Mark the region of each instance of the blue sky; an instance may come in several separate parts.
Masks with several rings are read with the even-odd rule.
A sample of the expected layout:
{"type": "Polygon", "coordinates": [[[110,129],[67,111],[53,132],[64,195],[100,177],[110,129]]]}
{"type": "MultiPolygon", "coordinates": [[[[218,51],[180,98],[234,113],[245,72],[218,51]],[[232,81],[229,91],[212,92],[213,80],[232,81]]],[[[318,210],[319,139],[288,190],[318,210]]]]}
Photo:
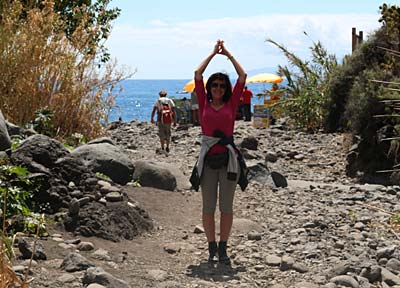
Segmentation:
{"type": "MultiPolygon", "coordinates": [[[[310,0],[306,1],[286,0],[275,1],[263,0],[204,0],[200,1],[154,0],[141,1],[121,0],[113,0],[109,6],[122,8],[121,15],[113,24],[113,31],[106,45],[119,64],[128,67],[131,71],[138,70],[133,76],[134,79],[189,79],[193,77],[193,71],[198,65],[211,51],[216,40],[224,39],[226,46],[247,71],[271,68],[276,70],[278,65],[287,65],[286,59],[278,49],[264,40],[271,39],[283,45],[303,59],[307,59],[312,41],[321,41],[326,48],[340,59],[345,55],[351,53],[351,28],[356,27],[358,31],[363,31],[365,39],[372,32],[379,28],[379,6],[385,1],[365,0],[310,0]],[[304,35],[302,31],[306,31],[310,38],[304,35]]],[[[225,57],[217,55],[210,64],[205,75],[221,70],[232,74],[233,68],[225,57]]],[[[394,1],[385,3],[400,5],[394,1]]]]}

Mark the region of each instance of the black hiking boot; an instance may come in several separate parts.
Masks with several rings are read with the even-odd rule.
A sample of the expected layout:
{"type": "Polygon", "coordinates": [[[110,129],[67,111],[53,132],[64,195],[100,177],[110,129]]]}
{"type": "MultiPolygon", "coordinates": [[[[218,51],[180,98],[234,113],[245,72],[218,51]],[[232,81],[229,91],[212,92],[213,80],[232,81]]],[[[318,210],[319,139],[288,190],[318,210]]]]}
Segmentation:
{"type": "Polygon", "coordinates": [[[228,255],[227,254],[227,242],[225,241],[220,241],[218,247],[218,259],[220,263],[226,264],[230,264],[230,259],[228,255]]]}
{"type": "Polygon", "coordinates": [[[217,255],[218,249],[217,243],[214,241],[210,242],[208,242],[208,246],[209,254],[208,262],[213,262],[216,260],[214,259],[217,255]]]}

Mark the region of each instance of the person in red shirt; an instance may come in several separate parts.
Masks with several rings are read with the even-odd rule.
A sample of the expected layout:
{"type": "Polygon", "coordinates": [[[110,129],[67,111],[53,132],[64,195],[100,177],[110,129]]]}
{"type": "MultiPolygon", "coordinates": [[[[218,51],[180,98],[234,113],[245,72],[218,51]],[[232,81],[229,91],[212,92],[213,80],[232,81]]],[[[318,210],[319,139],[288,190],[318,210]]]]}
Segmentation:
{"type": "Polygon", "coordinates": [[[209,261],[213,261],[214,257],[217,256],[220,263],[230,264],[230,259],[227,254],[227,244],[233,221],[233,204],[234,194],[239,177],[238,166],[233,162],[237,161],[235,152],[231,149],[233,145],[222,144],[220,140],[232,139],[236,113],[247,75],[242,67],[226,48],[223,40],[218,40],[212,52],[204,59],[196,70],[194,76],[196,93],[198,97],[200,122],[202,133],[202,145],[197,168],[200,162],[204,160],[199,171],[203,203],[202,214],[203,225],[208,242],[209,254],[209,261]],[[204,87],[203,74],[209,63],[217,55],[224,55],[230,60],[239,76],[233,89],[228,75],[219,72],[211,75],[207,81],[206,87],[204,87]],[[218,197],[219,198],[220,222],[220,242],[216,244],[215,231],[215,211],[218,197]]]}
{"type": "Polygon", "coordinates": [[[251,121],[251,99],[253,96],[252,92],[249,90],[248,90],[247,86],[245,86],[241,96],[242,103],[243,115],[245,119],[245,121],[251,121]]]}

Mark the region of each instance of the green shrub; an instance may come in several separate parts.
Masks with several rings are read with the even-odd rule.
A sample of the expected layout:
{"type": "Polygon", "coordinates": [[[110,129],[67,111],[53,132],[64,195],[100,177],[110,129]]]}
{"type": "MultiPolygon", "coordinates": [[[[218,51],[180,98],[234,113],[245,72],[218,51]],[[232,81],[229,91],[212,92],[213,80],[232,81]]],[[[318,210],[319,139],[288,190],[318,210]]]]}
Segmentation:
{"type": "Polygon", "coordinates": [[[326,92],[327,88],[327,83],[331,73],[336,69],[337,63],[336,57],[332,54],[329,54],[320,42],[313,42],[313,46],[310,47],[311,53],[311,61],[303,61],[294,54],[290,52],[282,45],[271,40],[267,40],[271,43],[278,47],[288,59],[290,64],[290,68],[286,66],[279,66],[278,74],[285,77],[287,81],[287,87],[283,90],[284,96],[280,104],[284,114],[288,116],[291,121],[296,127],[309,131],[314,131],[322,128],[326,116],[327,102],[326,92]]]}
{"type": "MultiPolygon", "coordinates": [[[[385,47],[385,35],[383,30],[378,30],[374,35],[359,48],[355,50],[352,55],[346,56],[342,64],[337,67],[331,74],[328,83],[326,92],[328,112],[324,125],[325,129],[329,132],[334,132],[340,130],[348,130],[350,121],[345,115],[346,107],[352,88],[356,80],[364,79],[365,77],[357,78],[367,69],[382,69],[382,63],[385,63],[385,51],[377,47],[379,42],[385,47]]],[[[381,78],[378,80],[388,80],[388,78],[381,78]]]]}
{"type": "Polygon", "coordinates": [[[24,188],[24,187],[32,185],[31,181],[26,177],[28,174],[28,170],[20,166],[13,166],[8,164],[4,164],[0,166],[0,192],[2,197],[0,197],[0,206],[2,210],[3,214],[3,218],[7,219],[14,215],[22,215],[26,216],[30,214],[30,210],[27,205],[27,201],[31,198],[33,193],[31,193],[24,188]]]}
{"type": "MultiPolygon", "coordinates": [[[[385,79],[385,72],[379,69],[379,67],[371,67],[371,69],[364,70],[359,76],[355,77],[354,82],[348,94],[348,98],[345,110],[344,117],[347,121],[346,126],[350,128],[353,134],[359,135],[363,134],[364,129],[368,129],[374,122],[379,122],[382,120],[372,117],[375,115],[384,113],[384,105],[378,100],[382,97],[390,90],[385,90],[383,86],[379,83],[370,81],[370,79],[385,79]]],[[[379,128],[380,124],[376,123],[372,126],[379,128]]],[[[385,119],[390,121],[392,119],[385,119]]]]}
{"type": "Polygon", "coordinates": [[[30,126],[37,132],[44,135],[51,136],[49,137],[56,135],[56,132],[53,125],[53,116],[54,116],[52,112],[48,107],[45,107],[36,111],[35,112],[35,116],[34,120],[30,122],[30,126]]]}
{"type": "MultiPolygon", "coordinates": [[[[354,102],[356,97],[349,95],[355,91],[363,97],[372,93],[376,97],[380,95],[383,97],[388,97],[388,91],[373,88],[376,84],[370,85],[367,81],[374,80],[393,82],[400,76],[400,63],[399,59],[400,45],[400,7],[393,5],[382,4],[379,8],[381,12],[381,17],[379,21],[382,23],[382,27],[376,31],[358,48],[353,53],[345,58],[343,63],[331,76],[327,95],[329,99],[328,107],[329,111],[325,125],[326,130],[330,132],[354,128],[358,131],[358,124],[352,127],[348,126],[358,122],[364,122],[365,118],[356,121],[352,111],[358,107],[352,103],[348,104],[349,99],[354,102]],[[376,72],[363,72],[366,70],[373,70],[376,72]]],[[[365,113],[371,113],[371,111],[365,111],[365,113]]],[[[368,108],[364,104],[363,108],[368,108]]]]}

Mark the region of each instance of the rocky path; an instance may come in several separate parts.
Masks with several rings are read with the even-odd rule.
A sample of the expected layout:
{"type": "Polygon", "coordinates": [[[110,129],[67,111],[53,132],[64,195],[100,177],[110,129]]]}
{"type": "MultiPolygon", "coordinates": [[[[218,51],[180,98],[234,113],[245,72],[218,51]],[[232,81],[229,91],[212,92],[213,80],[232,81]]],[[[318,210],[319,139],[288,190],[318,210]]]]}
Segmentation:
{"type": "MultiPolygon", "coordinates": [[[[248,189],[244,192],[237,189],[235,201],[235,220],[228,250],[233,260],[231,266],[208,264],[205,236],[201,227],[201,194],[185,188],[172,192],[145,187],[137,188],[127,185],[124,190],[132,201],[137,201],[155,221],[154,230],[133,240],[114,243],[99,239],[81,239],[93,243],[95,251],[83,252],[88,258],[125,283],[115,282],[112,287],[189,287],[267,287],[280,288],[287,287],[306,288],[322,287],[326,288],[345,287],[363,288],[372,287],[400,287],[400,252],[397,247],[400,243],[398,220],[400,187],[387,187],[376,185],[361,185],[345,176],[346,136],[341,134],[308,134],[286,130],[284,124],[267,129],[255,129],[247,122],[239,121],[234,138],[239,145],[244,139],[250,143],[244,151],[248,165],[253,172],[248,189]],[[269,170],[279,171],[289,179],[289,187],[275,189],[262,168],[267,158],[269,170]]],[[[125,123],[110,131],[112,139],[127,151],[131,160],[148,159],[171,164],[188,176],[199,150],[199,127],[181,128],[173,132],[173,143],[170,154],[155,152],[159,144],[155,126],[148,123],[131,122],[125,123]]],[[[31,287],[81,287],[82,272],[61,273],[57,266],[66,252],[54,242],[53,259],[37,265],[35,271],[42,270],[31,287]],[[47,270],[53,277],[43,277],[47,270]]],[[[74,237],[59,231],[55,231],[63,240],[74,237]]]]}

